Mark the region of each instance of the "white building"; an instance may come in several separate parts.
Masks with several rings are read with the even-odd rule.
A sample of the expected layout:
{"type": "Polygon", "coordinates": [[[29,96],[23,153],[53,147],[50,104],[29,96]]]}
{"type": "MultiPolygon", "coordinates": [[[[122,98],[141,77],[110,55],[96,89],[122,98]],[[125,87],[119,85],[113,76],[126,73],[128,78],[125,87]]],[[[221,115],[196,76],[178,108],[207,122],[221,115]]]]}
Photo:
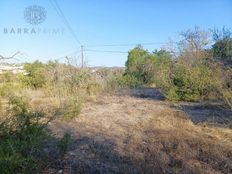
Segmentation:
{"type": "Polygon", "coordinates": [[[19,73],[23,73],[24,71],[23,65],[13,64],[0,64],[0,74],[1,74],[5,72],[11,72],[15,74],[19,73]]]}

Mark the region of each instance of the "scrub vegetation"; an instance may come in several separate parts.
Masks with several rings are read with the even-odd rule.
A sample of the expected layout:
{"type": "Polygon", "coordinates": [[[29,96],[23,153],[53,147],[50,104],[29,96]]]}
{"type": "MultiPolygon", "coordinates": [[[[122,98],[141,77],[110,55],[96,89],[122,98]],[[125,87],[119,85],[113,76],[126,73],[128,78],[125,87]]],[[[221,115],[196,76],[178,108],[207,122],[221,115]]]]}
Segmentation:
{"type": "Polygon", "coordinates": [[[181,33],[178,43],[174,44],[169,43],[163,49],[150,52],[139,45],[129,51],[127,60],[124,68],[101,68],[76,67],[67,57],[67,63],[52,61],[45,63],[38,61],[24,64],[24,72],[16,74],[10,72],[0,73],[0,108],[1,112],[0,121],[0,173],[8,174],[13,173],[197,173],[232,173],[232,32],[228,29],[205,31],[196,27],[181,33]]]}

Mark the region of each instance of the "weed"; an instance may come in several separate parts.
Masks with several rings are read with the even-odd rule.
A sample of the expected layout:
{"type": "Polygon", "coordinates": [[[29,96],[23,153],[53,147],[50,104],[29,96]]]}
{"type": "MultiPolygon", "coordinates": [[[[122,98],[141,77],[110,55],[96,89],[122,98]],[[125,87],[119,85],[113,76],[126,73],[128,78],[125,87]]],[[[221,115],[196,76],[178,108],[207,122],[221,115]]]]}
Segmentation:
{"type": "Polygon", "coordinates": [[[67,152],[69,148],[71,140],[71,137],[69,133],[65,133],[63,137],[61,139],[58,144],[59,151],[61,156],[63,157],[67,152]]]}
{"type": "Polygon", "coordinates": [[[70,98],[65,105],[64,110],[64,119],[66,120],[70,120],[76,117],[80,114],[82,105],[82,101],[80,99],[74,98],[70,98]]]}

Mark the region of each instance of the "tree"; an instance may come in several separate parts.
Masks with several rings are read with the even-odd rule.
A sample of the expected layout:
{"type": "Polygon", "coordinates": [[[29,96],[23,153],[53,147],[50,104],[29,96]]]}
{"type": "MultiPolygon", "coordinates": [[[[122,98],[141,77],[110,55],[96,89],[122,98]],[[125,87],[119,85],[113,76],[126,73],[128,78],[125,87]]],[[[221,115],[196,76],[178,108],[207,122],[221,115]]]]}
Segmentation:
{"type": "Polygon", "coordinates": [[[182,38],[182,39],[179,43],[181,50],[181,51],[185,52],[183,51],[189,52],[196,53],[205,49],[205,45],[206,47],[210,42],[210,33],[206,31],[199,28],[200,27],[196,27],[192,30],[190,30],[190,29],[184,32],[181,32],[180,35],[182,38]]]}
{"type": "Polygon", "coordinates": [[[126,68],[125,75],[133,76],[134,79],[134,77],[139,81],[143,82],[145,81],[144,76],[144,65],[146,60],[150,55],[150,53],[148,51],[144,50],[142,46],[140,45],[138,45],[138,46],[131,50],[128,54],[128,58],[126,62],[126,68]]]}
{"type": "Polygon", "coordinates": [[[28,63],[24,65],[25,75],[24,74],[21,78],[22,83],[27,86],[31,87],[38,88],[42,87],[46,82],[45,65],[39,61],[38,60],[32,63],[28,63]]]}
{"type": "Polygon", "coordinates": [[[172,55],[167,51],[162,49],[162,50],[157,51],[156,49],[153,53],[153,54],[156,58],[156,59],[153,70],[153,78],[152,82],[158,87],[164,90],[165,91],[169,88],[171,81],[171,71],[173,63],[172,59],[172,55]]]}
{"type": "Polygon", "coordinates": [[[161,81],[167,82],[167,78],[166,74],[169,75],[168,71],[169,71],[171,63],[171,56],[168,51],[163,50],[159,50],[161,51],[155,50],[155,51],[151,53],[143,49],[141,45],[139,45],[130,51],[128,55],[128,59],[126,63],[126,73],[124,73],[128,76],[129,75],[135,77],[139,81],[143,83],[144,84],[151,85],[155,83],[159,86],[164,82],[161,81]],[[165,73],[165,77],[163,76],[165,73]]]}
{"type": "Polygon", "coordinates": [[[175,100],[198,101],[198,100],[207,98],[211,94],[216,91],[216,85],[217,87],[214,71],[211,64],[212,64],[213,60],[209,51],[207,50],[210,42],[209,33],[195,26],[194,30],[188,30],[180,34],[181,38],[179,43],[179,47],[180,53],[178,58],[173,67],[172,76],[172,81],[169,90],[167,94],[168,99],[175,100]]]}
{"type": "Polygon", "coordinates": [[[138,46],[131,50],[128,54],[128,58],[126,62],[126,72],[131,74],[132,73],[138,73],[143,65],[144,62],[147,56],[149,56],[149,52],[143,49],[144,48],[140,45],[138,45],[138,46]]]}
{"type": "Polygon", "coordinates": [[[215,42],[212,47],[212,49],[214,57],[215,58],[224,62],[225,63],[227,63],[232,64],[232,33],[229,29],[223,28],[221,31],[217,29],[212,30],[213,36],[213,38],[215,42]]]}

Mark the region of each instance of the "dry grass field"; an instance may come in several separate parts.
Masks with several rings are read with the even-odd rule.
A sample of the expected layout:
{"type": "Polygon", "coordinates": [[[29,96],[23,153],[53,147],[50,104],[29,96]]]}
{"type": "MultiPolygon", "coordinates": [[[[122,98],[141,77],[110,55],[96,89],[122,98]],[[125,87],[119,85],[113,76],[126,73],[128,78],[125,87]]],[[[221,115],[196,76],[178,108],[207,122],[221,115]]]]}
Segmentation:
{"type": "Polygon", "coordinates": [[[222,120],[214,124],[207,124],[207,119],[200,119],[202,114],[204,117],[212,115],[216,113],[227,114],[227,118],[231,117],[231,113],[222,108],[217,112],[216,106],[207,107],[202,105],[202,111],[196,105],[191,103],[173,104],[144,94],[139,96],[122,94],[120,95],[103,95],[88,101],[84,106],[79,117],[71,121],[67,122],[60,119],[56,119],[51,122],[49,126],[54,137],[54,141],[49,142],[46,149],[44,151],[49,159],[47,166],[43,173],[144,173],[183,173],[188,174],[223,173],[227,174],[232,173],[232,129],[222,124],[222,120]],[[65,134],[70,134],[71,138],[68,143],[67,151],[62,158],[59,158],[58,148],[55,147],[55,142],[65,134]],[[195,108],[198,108],[197,112],[187,108],[187,106],[192,107],[193,104],[195,108]],[[207,109],[207,114],[204,115],[205,109],[207,109]]]}

